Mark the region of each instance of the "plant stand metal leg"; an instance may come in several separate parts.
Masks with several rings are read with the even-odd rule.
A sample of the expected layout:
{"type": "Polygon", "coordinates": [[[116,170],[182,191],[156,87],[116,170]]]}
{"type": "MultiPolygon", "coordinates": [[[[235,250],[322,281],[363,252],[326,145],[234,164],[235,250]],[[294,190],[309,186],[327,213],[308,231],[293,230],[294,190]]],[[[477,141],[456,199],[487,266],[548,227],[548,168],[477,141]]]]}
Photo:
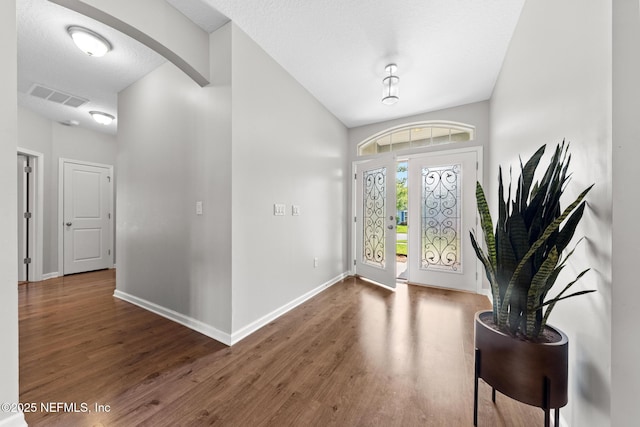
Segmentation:
{"type": "Polygon", "coordinates": [[[492,387],[492,402],[495,403],[496,401],[496,392],[495,388],[492,387]]]}
{"type": "Polygon", "coordinates": [[[480,370],[480,359],[481,355],[480,350],[476,348],[475,351],[474,387],[474,412],[473,416],[474,426],[477,426],[478,404],[478,390],[480,370]]]}
{"type": "Polygon", "coordinates": [[[545,376],[543,383],[543,409],[545,414],[544,423],[544,427],[550,427],[550,382],[549,378],[545,376]]]}
{"type": "Polygon", "coordinates": [[[555,411],[554,423],[554,427],[559,427],[560,425],[560,408],[556,408],[555,411]]]}

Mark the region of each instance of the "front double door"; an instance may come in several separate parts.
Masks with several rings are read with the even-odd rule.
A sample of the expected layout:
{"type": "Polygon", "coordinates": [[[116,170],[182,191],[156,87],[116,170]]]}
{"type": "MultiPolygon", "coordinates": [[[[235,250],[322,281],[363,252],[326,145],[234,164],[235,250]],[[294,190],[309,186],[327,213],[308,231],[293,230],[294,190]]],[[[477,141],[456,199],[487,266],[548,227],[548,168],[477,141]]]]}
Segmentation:
{"type": "MultiPolygon", "coordinates": [[[[408,279],[410,283],[475,292],[479,291],[478,264],[470,242],[469,233],[476,225],[475,189],[481,151],[474,149],[460,150],[413,155],[408,160],[408,270],[408,279]]],[[[396,287],[396,191],[397,159],[389,155],[355,165],[355,225],[356,229],[355,262],[357,275],[391,288],[396,287]]]]}

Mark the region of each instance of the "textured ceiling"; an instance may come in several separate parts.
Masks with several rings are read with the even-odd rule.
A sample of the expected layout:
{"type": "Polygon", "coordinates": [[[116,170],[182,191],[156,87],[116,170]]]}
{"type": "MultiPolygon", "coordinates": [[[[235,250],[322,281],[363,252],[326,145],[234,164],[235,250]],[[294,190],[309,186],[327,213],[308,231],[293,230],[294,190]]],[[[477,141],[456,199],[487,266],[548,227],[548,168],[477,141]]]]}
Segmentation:
{"type": "Polygon", "coordinates": [[[195,22],[205,3],[230,19],[241,28],[348,127],[371,123],[488,99],[491,95],[510,40],[525,0],[312,0],[306,1],[280,0],[171,0],[172,4],[195,22]],[[384,66],[392,62],[398,65],[400,101],[389,107],[381,103],[384,66]]]}
{"type": "Polygon", "coordinates": [[[208,33],[210,33],[221,27],[230,20],[202,0],[165,0],[175,8],[179,10],[193,22],[199,26],[208,33]]]}
{"type": "Polygon", "coordinates": [[[72,11],[44,0],[17,0],[18,52],[18,104],[54,121],[65,122],[75,119],[81,126],[114,135],[117,130],[117,121],[107,126],[96,124],[87,112],[94,110],[104,111],[117,117],[117,93],[163,63],[165,59],[140,43],[105,25],[72,11]],[[97,32],[109,40],[114,49],[102,58],[90,57],[81,52],[73,43],[66,30],[69,25],[80,25],[97,32]],[[72,95],[87,99],[88,103],[77,108],[57,104],[28,95],[28,92],[35,83],[72,95]]]}
{"type": "MultiPolygon", "coordinates": [[[[352,127],[483,100],[490,97],[512,34],[525,0],[366,0],[166,0],[209,33],[231,19],[348,127],[352,127]],[[400,102],[389,107],[381,103],[384,66],[392,62],[398,64],[400,102]]],[[[17,0],[18,40],[18,104],[56,121],[78,120],[83,126],[115,135],[118,121],[109,126],[96,125],[88,114],[88,110],[101,110],[117,116],[117,93],[163,63],[165,59],[134,40],[102,24],[45,0],[17,0]],[[88,57],[75,47],[66,32],[68,25],[85,26],[105,36],[115,49],[100,59],[88,57]],[[75,109],[32,97],[25,93],[36,83],[89,100],[87,104],[75,109]]]]}

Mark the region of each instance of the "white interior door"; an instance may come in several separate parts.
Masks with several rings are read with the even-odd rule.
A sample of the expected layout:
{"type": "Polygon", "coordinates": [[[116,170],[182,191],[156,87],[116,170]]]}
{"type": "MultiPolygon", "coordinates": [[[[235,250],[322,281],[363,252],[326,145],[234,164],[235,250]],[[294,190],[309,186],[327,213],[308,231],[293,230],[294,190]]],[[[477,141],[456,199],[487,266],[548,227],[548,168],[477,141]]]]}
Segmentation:
{"type": "Polygon", "coordinates": [[[64,274],[70,274],[107,268],[111,267],[111,181],[109,168],[75,163],[64,162],[63,191],[63,216],[64,274]]]}
{"type": "Polygon", "coordinates": [[[474,151],[435,153],[409,159],[408,169],[409,179],[409,200],[408,243],[409,281],[414,283],[474,292],[478,291],[477,261],[470,242],[469,233],[476,223],[476,211],[475,190],[478,173],[478,151],[474,151]]]}
{"type": "Polygon", "coordinates": [[[396,168],[395,161],[391,155],[383,158],[356,164],[356,183],[355,187],[356,199],[356,250],[355,257],[357,275],[391,288],[395,288],[396,280],[396,260],[395,256],[396,232],[396,168]]]}
{"type": "Polygon", "coordinates": [[[28,181],[26,175],[25,169],[27,165],[27,160],[26,156],[18,154],[17,159],[18,198],[17,208],[18,234],[18,281],[22,282],[27,280],[28,270],[24,260],[28,257],[28,238],[27,234],[28,226],[24,215],[28,210],[27,202],[28,198],[27,195],[28,181]]]}

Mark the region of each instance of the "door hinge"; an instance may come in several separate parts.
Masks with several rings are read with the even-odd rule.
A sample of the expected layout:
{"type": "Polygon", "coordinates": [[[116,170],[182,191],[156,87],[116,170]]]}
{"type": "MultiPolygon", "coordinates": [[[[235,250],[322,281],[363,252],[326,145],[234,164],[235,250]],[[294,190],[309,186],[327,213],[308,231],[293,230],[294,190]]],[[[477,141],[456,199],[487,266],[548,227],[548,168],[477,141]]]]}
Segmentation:
{"type": "Polygon", "coordinates": [[[354,216],[354,222],[357,222],[357,218],[358,217],[354,216]]]}
{"type": "Polygon", "coordinates": [[[357,173],[354,173],[354,180],[357,180],[357,173]]]}
{"type": "Polygon", "coordinates": [[[480,162],[476,161],[476,170],[480,169],[479,168],[479,163],[480,162]]]}
{"type": "Polygon", "coordinates": [[[108,213],[108,219],[111,219],[111,213],[108,213]]]}
{"type": "Polygon", "coordinates": [[[353,265],[356,266],[356,261],[354,258],[353,265]]]}
{"type": "Polygon", "coordinates": [[[31,166],[25,166],[24,168],[24,172],[27,173],[32,173],[33,170],[31,166]]]}
{"type": "Polygon", "coordinates": [[[111,255],[111,251],[112,250],[108,249],[108,255],[111,255]]]}
{"type": "Polygon", "coordinates": [[[24,218],[27,219],[31,219],[32,217],[32,213],[30,212],[25,212],[24,214],[24,218]]]}
{"type": "Polygon", "coordinates": [[[32,262],[31,258],[25,258],[24,260],[24,264],[30,264],[32,262]]]}

